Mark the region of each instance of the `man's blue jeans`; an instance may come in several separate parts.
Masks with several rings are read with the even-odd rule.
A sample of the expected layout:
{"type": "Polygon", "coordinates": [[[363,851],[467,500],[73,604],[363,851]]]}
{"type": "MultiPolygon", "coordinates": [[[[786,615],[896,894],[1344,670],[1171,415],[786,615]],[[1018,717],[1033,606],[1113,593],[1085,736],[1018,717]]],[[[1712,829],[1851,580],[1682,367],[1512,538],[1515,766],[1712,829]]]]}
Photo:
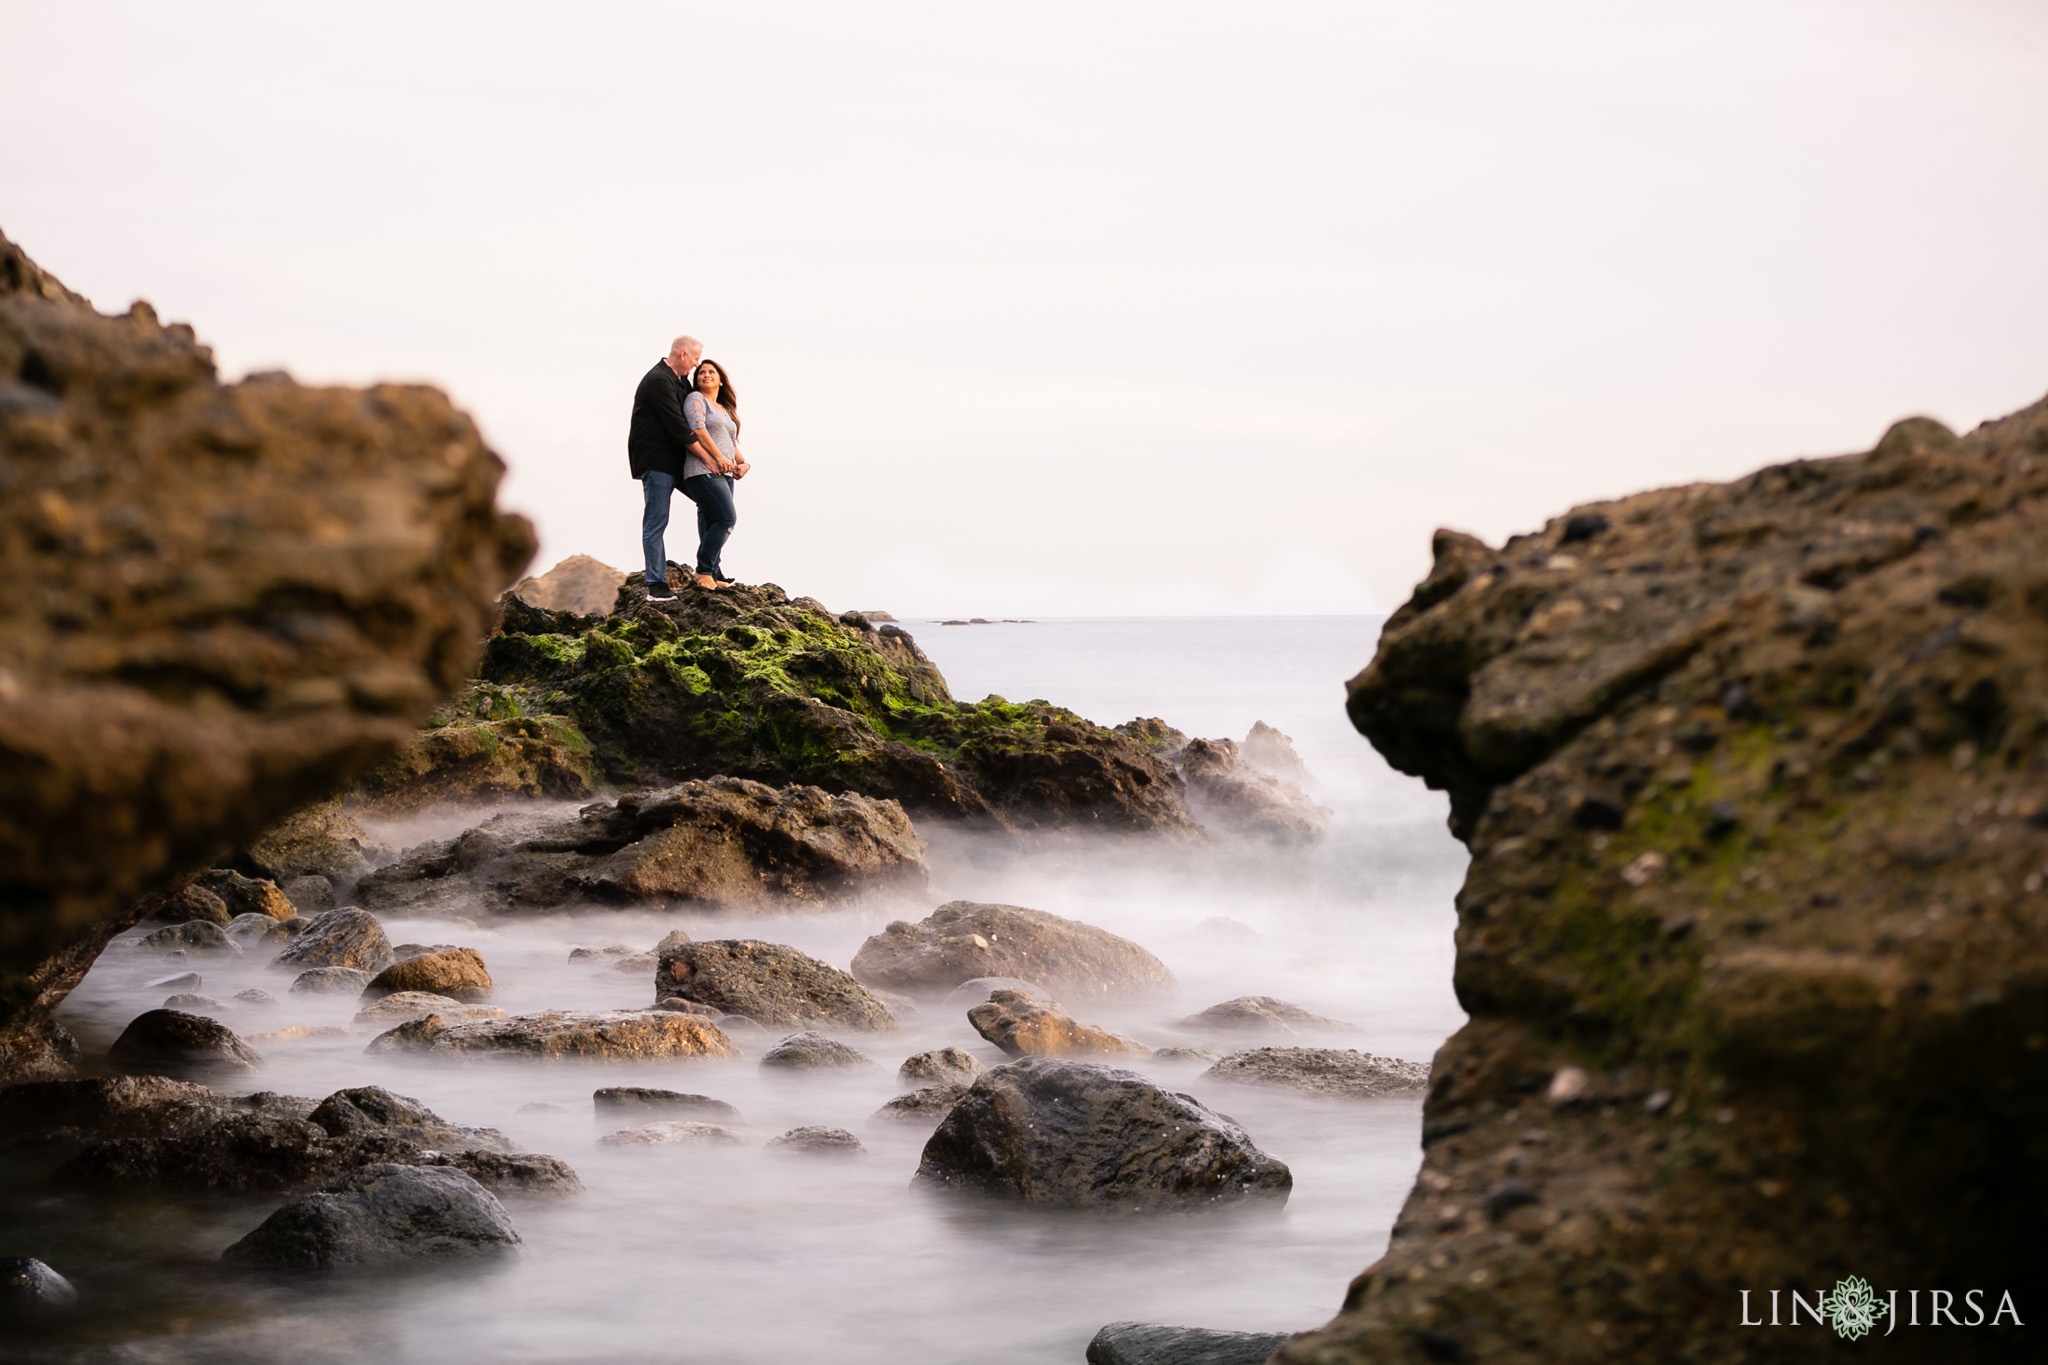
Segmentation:
{"type": "Polygon", "coordinates": [[[675,477],[665,472],[649,470],[642,475],[644,501],[642,539],[645,568],[645,583],[651,588],[657,584],[666,586],[666,569],[667,561],[664,538],[669,519],[671,497],[677,485],[675,477]]]}
{"type": "Polygon", "coordinates": [[[723,546],[736,523],[736,511],[731,477],[725,475],[705,474],[688,477],[682,482],[682,491],[697,505],[699,538],[696,572],[720,581],[727,581],[720,560],[723,546]]]}

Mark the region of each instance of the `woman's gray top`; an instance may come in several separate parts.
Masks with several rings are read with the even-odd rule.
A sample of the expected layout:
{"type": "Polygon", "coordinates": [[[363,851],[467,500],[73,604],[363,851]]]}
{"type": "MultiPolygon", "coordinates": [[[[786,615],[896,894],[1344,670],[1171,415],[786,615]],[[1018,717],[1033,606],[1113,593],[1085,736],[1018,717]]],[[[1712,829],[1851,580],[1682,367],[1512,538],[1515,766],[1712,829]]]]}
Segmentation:
{"type": "MultiPolygon", "coordinates": [[[[707,431],[713,444],[729,462],[736,462],[736,427],[730,415],[717,403],[708,401],[701,392],[692,391],[685,397],[683,410],[686,423],[691,433],[707,431]]],[[[715,472],[703,459],[694,442],[685,460],[685,478],[715,472]]]]}

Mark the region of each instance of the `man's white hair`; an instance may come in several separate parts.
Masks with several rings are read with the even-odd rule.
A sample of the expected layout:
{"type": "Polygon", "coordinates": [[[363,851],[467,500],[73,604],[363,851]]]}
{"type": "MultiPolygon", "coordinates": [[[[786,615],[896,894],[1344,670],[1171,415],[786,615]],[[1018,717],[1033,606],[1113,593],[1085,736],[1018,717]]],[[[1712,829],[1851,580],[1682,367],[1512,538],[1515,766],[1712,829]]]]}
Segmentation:
{"type": "Polygon", "coordinates": [[[702,343],[692,336],[683,335],[675,338],[672,342],[669,352],[669,356],[678,357],[693,352],[702,354],[702,343]]]}

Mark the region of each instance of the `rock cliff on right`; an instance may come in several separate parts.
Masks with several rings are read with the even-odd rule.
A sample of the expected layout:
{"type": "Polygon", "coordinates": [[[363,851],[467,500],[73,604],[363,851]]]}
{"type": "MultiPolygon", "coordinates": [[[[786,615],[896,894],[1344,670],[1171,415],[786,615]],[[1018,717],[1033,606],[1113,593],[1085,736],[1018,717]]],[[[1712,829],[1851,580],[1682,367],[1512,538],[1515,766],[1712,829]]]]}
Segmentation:
{"type": "Polygon", "coordinates": [[[1703,1362],[1843,1359],[1875,1349],[1888,1360],[2036,1359],[2047,1301],[2034,1273],[2048,1174],[2048,401],[1959,437],[1927,418],[1897,423],[1869,453],[1774,466],[1731,484],[1673,488],[1582,507],[1496,549],[1453,531],[1437,534],[1434,570],[1386,625],[1375,659],[1349,684],[1350,717],[1393,765],[1450,794],[1452,827],[1474,858],[1458,900],[1456,992],[1472,1019],[1437,1055],[1424,1115],[1422,1168],[1383,1259],[1355,1279],[1338,1318],[1277,1352],[1277,1362],[1686,1360],[1703,1362]]]}

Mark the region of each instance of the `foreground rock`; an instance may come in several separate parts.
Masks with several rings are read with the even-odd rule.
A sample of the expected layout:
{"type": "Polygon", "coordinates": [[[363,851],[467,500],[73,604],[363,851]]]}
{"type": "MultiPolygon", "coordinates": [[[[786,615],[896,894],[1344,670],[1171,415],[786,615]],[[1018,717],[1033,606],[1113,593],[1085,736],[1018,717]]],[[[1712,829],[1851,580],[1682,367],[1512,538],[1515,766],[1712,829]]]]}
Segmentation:
{"type": "Polygon", "coordinates": [[[77,1291],[63,1276],[38,1259],[25,1257],[0,1258],[0,1317],[33,1317],[70,1308],[77,1302],[77,1291]]]}
{"type": "Polygon", "coordinates": [[[887,1006],[850,975],[786,946],[751,940],[665,941],[659,949],[655,988],[657,997],[677,997],[774,1027],[817,1025],[855,1031],[891,1031],[899,1025],[887,1006]]]}
{"type": "Polygon", "coordinates": [[[10,930],[0,950],[0,1078],[25,1078],[69,1069],[51,1013],[111,938],[154,909],[155,889],[330,791],[407,739],[438,696],[463,684],[498,591],[531,555],[531,527],[492,508],[503,466],[443,395],[426,388],[310,389],[274,375],[221,386],[210,353],[185,325],[162,326],[147,303],[103,316],[0,237],[0,373],[9,377],[0,411],[0,529],[10,590],[0,605],[0,770],[23,776],[0,790],[0,865],[7,867],[10,930]]]}
{"type": "Polygon", "coordinates": [[[693,906],[755,911],[919,893],[925,888],[924,846],[899,805],[854,794],[834,796],[812,786],[771,787],[745,779],[720,777],[590,806],[571,816],[499,815],[454,840],[428,842],[359,885],[358,898],[373,909],[431,914],[479,908],[497,912],[531,912],[584,902],[614,905],[693,906]]]}
{"type": "Polygon", "coordinates": [[[636,788],[724,774],[778,784],[799,783],[897,801],[915,815],[988,820],[1017,829],[1077,828],[1194,835],[1173,769],[1136,744],[1048,703],[954,702],[938,672],[902,628],[849,613],[834,617],[816,602],[764,584],[650,604],[635,579],[621,587],[611,615],[599,623],[506,600],[502,629],[487,644],[484,683],[521,692],[579,727],[611,782],[636,788]]]}
{"type": "Polygon", "coordinates": [[[698,1016],[657,1010],[592,1012],[556,1011],[452,1024],[433,1014],[401,1025],[373,1040],[367,1050],[378,1053],[411,1053],[448,1055],[495,1054],[555,1058],[623,1059],[736,1057],[740,1054],[720,1028],[698,1016]]]}
{"type": "Polygon", "coordinates": [[[1288,1034],[1303,1032],[1355,1031],[1354,1026],[1315,1014],[1297,1005],[1268,996],[1246,996],[1223,1002],[1182,1020],[1183,1028],[1288,1034]]]}
{"type": "Polygon", "coordinates": [[[346,968],[376,975],[394,962],[392,946],[376,916],[352,906],[319,914],[272,962],[272,967],[301,971],[318,968],[346,968]]]}
{"type": "MultiPolygon", "coordinates": [[[[1818,1325],[1762,1333],[1716,1307],[1768,1288],[1832,1289],[1836,1266],[1876,1286],[1985,1285],[1987,1312],[2035,1250],[2048,1167],[2011,1157],[2013,1135],[2048,1130],[2048,1053],[2032,1048],[2048,983],[2048,931],[2040,913],[2048,763],[2048,617],[2041,612],[2048,403],[1958,437],[1924,418],[1896,425],[1869,454],[1780,465],[1729,484],[1668,489],[1581,508],[1499,548],[1443,531],[1431,575],[1385,626],[1374,662],[1350,685],[1350,715],[1394,766],[1450,793],[1453,827],[1474,855],[1459,900],[1457,991],[1471,1021],[1439,1052],[1424,1115],[1424,1165],[1383,1260],[1329,1329],[1280,1353],[1284,1361],[1421,1361],[1423,1347],[1490,1361],[1806,1359],[1855,1349],[1818,1325]],[[1517,1203],[1495,1200],[1501,1161],[1535,1119],[1545,1141],[1524,1151],[1517,1203]],[[1488,1214],[1442,1220],[1446,1205],[1488,1214]]],[[[2012,1358],[2018,1332],[2018,1328],[1893,1335],[1908,1355],[1957,1361],[2012,1358]]]]}
{"type": "Polygon", "coordinates": [[[129,1073],[160,1074],[201,1079],[250,1073],[264,1066],[262,1055],[223,1024],[206,1017],[168,1008],[148,1011],[132,1020],[108,1050],[108,1062],[129,1073]]]}
{"type": "Polygon", "coordinates": [[[1013,976],[1037,985],[1059,998],[1078,1001],[1155,995],[1171,991],[1175,980],[1162,962],[1137,944],[1095,927],[1044,912],[1014,906],[955,901],[941,906],[917,925],[898,920],[864,942],[851,963],[855,978],[877,987],[925,995],[943,994],[971,978],[1013,976]]]}
{"type": "Polygon", "coordinates": [[[499,1201],[472,1178],[455,1169],[383,1163],[367,1166],[341,1179],[328,1189],[290,1202],[222,1254],[225,1261],[290,1270],[323,1270],[342,1265],[370,1265],[430,1257],[472,1256],[519,1243],[520,1237],[499,1201]]]}
{"type": "Polygon", "coordinates": [[[967,1020],[981,1036],[1011,1056],[1067,1057],[1112,1054],[1146,1054],[1149,1049],[1129,1038],[1076,1021],[1059,1006],[1045,1004],[1017,991],[998,991],[988,1001],[968,1011],[967,1020]]]}
{"type": "Polygon", "coordinates": [[[436,994],[460,1001],[473,1002],[489,998],[494,992],[494,985],[482,956],[472,948],[454,948],[408,957],[383,969],[364,987],[364,994],[372,998],[402,992],[436,994]]]}
{"type": "Polygon", "coordinates": [[[807,1031],[784,1038],[762,1056],[760,1065],[765,1068],[784,1070],[873,1069],[877,1064],[856,1049],[818,1033],[807,1031]]]}
{"type": "Polygon", "coordinates": [[[924,1148],[916,1179],[927,1185],[979,1192],[1039,1206],[1140,1212],[1250,1201],[1284,1201],[1292,1185],[1287,1166],[1259,1150],[1241,1127],[1185,1096],[1170,1094],[1131,1072],[1081,1062],[1031,1058],[986,1071],[949,1111],[924,1148]]]}
{"type": "Polygon", "coordinates": [[[1230,1054],[1203,1073],[1202,1079],[1283,1086],[1313,1093],[1354,1098],[1421,1092],[1428,1084],[1431,1070],[1427,1065],[1351,1050],[1266,1047],[1230,1054]]]}
{"type": "Polygon", "coordinates": [[[1287,1333],[1246,1333],[1118,1321],[1104,1326],[1089,1343],[1085,1358],[1089,1365],[1263,1365],[1270,1355],[1289,1338],[1287,1333]]]}

